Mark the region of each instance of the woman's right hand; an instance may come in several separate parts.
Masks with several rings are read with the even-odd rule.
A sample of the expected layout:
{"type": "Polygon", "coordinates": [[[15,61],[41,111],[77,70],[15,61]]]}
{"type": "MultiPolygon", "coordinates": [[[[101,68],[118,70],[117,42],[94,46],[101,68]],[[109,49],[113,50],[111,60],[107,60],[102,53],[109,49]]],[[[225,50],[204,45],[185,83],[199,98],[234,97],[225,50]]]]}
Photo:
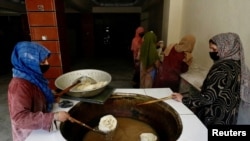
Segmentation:
{"type": "Polygon", "coordinates": [[[57,111],[59,112],[55,112],[54,115],[54,120],[58,121],[63,122],[67,120],[71,120],[71,118],[68,112],[62,111],[57,111]]]}

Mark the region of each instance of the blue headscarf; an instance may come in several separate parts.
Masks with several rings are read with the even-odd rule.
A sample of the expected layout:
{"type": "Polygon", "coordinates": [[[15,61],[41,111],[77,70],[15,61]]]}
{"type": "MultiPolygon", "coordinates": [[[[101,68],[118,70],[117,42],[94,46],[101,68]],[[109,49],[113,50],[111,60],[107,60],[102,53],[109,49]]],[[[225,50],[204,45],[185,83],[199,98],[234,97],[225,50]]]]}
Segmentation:
{"type": "Polygon", "coordinates": [[[43,93],[46,99],[47,103],[47,109],[49,112],[52,108],[52,105],[54,101],[54,96],[48,85],[48,80],[44,78],[43,74],[41,71],[40,67],[40,63],[50,56],[50,51],[46,48],[39,44],[34,42],[24,41],[20,42],[16,44],[12,53],[11,60],[13,67],[12,69],[13,73],[13,77],[16,77],[25,79],[39,87],[43,93]]]}

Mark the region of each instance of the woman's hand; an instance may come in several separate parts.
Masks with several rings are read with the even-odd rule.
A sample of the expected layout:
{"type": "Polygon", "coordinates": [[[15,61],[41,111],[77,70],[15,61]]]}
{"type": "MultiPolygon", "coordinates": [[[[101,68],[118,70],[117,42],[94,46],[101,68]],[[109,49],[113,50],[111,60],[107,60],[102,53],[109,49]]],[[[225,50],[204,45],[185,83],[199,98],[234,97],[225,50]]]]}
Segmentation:
{"type": "Polygon", "coordinates": [[[161,61],[159,60],[158,59],[155,63],[155,68],[158,69],[159,69],[159,68],[161,65],[161,61]]]}
{"type": "Polygon", "coordinates": [[[60,97],[56,94],[59,92],[56,92],[60,89],[56,90],[52,90],[53,95],[54,93],[54,100],[55,98],[54,102],[56,103],[59,103],[60,101],[60,97]]]}
{"type": "Polygon", "coordinates": [[[183,98],[182,94],[178,93],[173,93],[172,95],[172,99],[173,99],[179,102],[182,102],[182,98],[183,98]]]}
{"type": "Polygon", "coordinates": [[[63,122],[67,120],[70,120],[71,118],[68,112],[62,111],[57,111],[59,112],[55,112],[54,115],[54,120],[58,121],[63,122]]]}
{"type": "Polygon", "coordinates": [[[59,103],[60,101],[60,97],[55,95],[55,103],[59,103]]]}

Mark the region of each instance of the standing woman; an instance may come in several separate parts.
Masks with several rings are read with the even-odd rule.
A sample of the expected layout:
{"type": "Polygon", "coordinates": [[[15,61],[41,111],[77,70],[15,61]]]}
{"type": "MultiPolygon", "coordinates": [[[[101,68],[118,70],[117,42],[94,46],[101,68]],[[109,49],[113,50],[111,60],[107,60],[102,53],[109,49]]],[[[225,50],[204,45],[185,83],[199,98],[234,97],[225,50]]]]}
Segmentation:
{"type": "Polygon", "coordinates": [[[192,58],[192,53],[195,43],[196,40],[194,36],[190,34],[188,34],[181,39],[179,43],[174,44],[170,44],[164,51],[164,56],[163,61],[158,70],[154,84],[155,89],[156,88],[167,87],[171,88],[172,91],[177,92],[179,91],[179,87],[181,78],[180,77],[181,73],[187,72],[192,62],[193,56],[192,58]]]}
{"type": "Polygon", "coordinates": [[[10,115],[12,130],[13,141],[24,141],[28,137],[32,130],[41,129],[45,130],[50,131],[54,120],[63,122],[71,118],[67,112],[61,111],[55,113],[49,112],[52,110],[52,106],[54,102],[54,96],[52,92],[48,86],[48,81],[44,78],[43,73],[49,69],[48,57],[50,56],[50,51],[46,48],[36,43],[27,41],[23,41],[16,44],[12,53],[11,60],[13,67],[13,77],[10,82],[8,88],[8,103],[10,115]]]}
{"type": "Polygon", "coordinates": [[[157,38],[154,32],[152,31],[148,31],[143,37],[143,41],[142,46],[140,52],[140,88],[152,88],[156,73],[156,71],[160,64],[160,58],[159,58],[156,46],[157,44],[157,38]]]}
{"type": "Polygon", "coordinates": [[[196,114],[206,126],[209,125],[233,125],[237,123],[238,112],[240,101],[243,95],[241,90],[242,86],[242,82],[245,74],[242,73],[244,68],[245,68],[244,59],[242,60],[243,51],[242,46],[240,39],[238,35],[234,33],[222,33],[213,37],[209,40],[210,56],[214,62],[207,75],[205,79],[201,88],[200,94],[197,94],[193,97],[184,97],[178,93],[173,93],[173,99],[182,102],[186,105],[191,108],[196,108],[196,114]]]}
{"type": "Polygon", "coordinates": [[[140,83],[140,67],[139,54],[142,43],[142,38],[144,34],[144,28],[140,26],[136,29],[134,38],[132,40],[131,46],[131,50],[133,54],[134,68],[134,72],[132,82],[133,80],[133,87],[138,88],[140,83]]]}

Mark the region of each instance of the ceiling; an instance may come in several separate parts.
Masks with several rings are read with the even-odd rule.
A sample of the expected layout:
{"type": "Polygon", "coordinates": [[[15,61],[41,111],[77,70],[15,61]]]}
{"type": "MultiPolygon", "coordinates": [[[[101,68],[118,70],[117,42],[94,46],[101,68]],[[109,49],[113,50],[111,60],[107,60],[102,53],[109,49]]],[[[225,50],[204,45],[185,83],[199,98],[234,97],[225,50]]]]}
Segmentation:
{"type": "MultiPolygon", "coordinates": [[[[146,0],[148,1],[142,0],[64,0],[65,4],[65,12],[74,10],[79,12],[84,11],[91,11],[92,9],[92,7],[141,7],[146,4],[147,5],[151,5],[155,3],[160,0],[146,0]]],[[[26,12],[25,7],[25,0],[0,0],[0,14],[13,14],[24,13],[26,12]]]]}

